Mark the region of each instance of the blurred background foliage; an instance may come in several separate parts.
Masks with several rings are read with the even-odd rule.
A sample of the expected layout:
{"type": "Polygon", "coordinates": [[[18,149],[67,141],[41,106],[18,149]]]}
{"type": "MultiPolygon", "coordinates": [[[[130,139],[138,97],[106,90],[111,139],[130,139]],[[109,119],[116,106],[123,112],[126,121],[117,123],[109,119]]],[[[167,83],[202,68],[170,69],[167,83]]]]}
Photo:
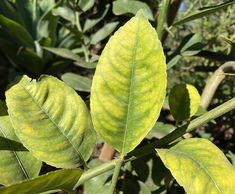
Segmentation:
{"type": "MultiPolygon", "coordinates": [[[[1,0],[0,6],[0,97],[4,101],[4,93],[21,75],[26,74],[37,79],[42,74],[48,74],[58,77],[72,87],[88,102],[92,79],[99,56],[111,35],[141,8],[145,14],[159,34],[164,48],[168,67],[168,92],[176,84],[186,83],[194,85],[201,95],[207,80],[215,70],[228,61],[235,61],[235,0],[229,0],[111,0],[1,0]]],[[[150,156],[133,162],[122,171],[125,181],[120,180],[119,189],[125,193],[159,193],[184,193],[169,173],[163,166],[160,160],[150,156]],[[156,176],[156,172],[161,173],[156,176]]],[[[227,154],[231,161],[235,164],[235,111],[231,112],[206,125],[191,135],[209,138],[227,154]]],[[[160,118],[151,132],[141,144],[145,144],[163,136],[173,130],[175,122],[169,114],[168,105],[166,101],[160,118]]],[[[208,109],[210,109],[235,96],[235,76],[227,75],[218,88],[208,109]]],[[[96,179],[84,185],[84,193],[104,193],[107,188],[107,182],[110,178],[110,173],[106,173],[106,177],[96,179]],[[97,188],[100,184],[105,186],[97,188]]],[[[92,158],[98,158],[100,146],[97,146],[92,158]]],[[[101,161],[92,161],[94,166],[101,161]]]]}

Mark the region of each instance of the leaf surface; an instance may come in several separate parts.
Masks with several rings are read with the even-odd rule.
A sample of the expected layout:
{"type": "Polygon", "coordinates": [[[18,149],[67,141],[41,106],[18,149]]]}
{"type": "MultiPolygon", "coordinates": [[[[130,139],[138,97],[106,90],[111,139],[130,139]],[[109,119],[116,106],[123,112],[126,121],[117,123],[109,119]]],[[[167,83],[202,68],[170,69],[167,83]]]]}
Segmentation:
{"type": "Polygon", "coordinates": [[[91,92],[91,109],[92,117],[95,129],[107,143],[111,145],[124,155],[134,149],[148,133],[150,131],[159,115],[165,95],[166,83],[166,65],[162,47],[156,32],[145,17],[141,11],[136,16],[131,19],[112,36],[103,51],[99,60],[93,81],[91,92]]]}
{"type": "Polygon", "coordinates": [[[191,194],[203,194],[207,193],[220,194],[234,194],[235,173],[235,169],[229,162],[221,150],[214,145],[209,140],[197,138],[183,140],[179,143],[170,149],[157,149],[158,154],[166,166],[171,172],[176,179],[179,184],[184,187],[186,193],[191,194]]]}
{"type": "Polygon", "coordinates": [[[25,179],[28,179],[36,177],[38,175],[41,168],[41,162],[39,161],[28,152],[28,150],[21,144],[17,142],[19,141],[14,132],[14,128],[12,127],[11,122],[9,118],[9,116],[3,116],[1,117],[0,118],[0,142],[1,146],[0,153],[0,184],[6,185],[10,185],[16,183],[25,179]]]}
{"type": "Polygon", "coordinates": [[[44,76],[40,77],[39,81],[33,80],[26,76],[24,76],[19,83],[6,92],[8,111],[16,131],[17,135],[26,148],[32,152],[34,156],[51,165],[58,167],[69,168],[76,167],[82,164],[90,157],[95,141],[95,135],[88,110],[85,104],[75,91],[59,80],[51,76],[44,76]]]}
{"type": "Polygon", "coordinates": [[[24,194],[36,194],[48,191],[55,190],[60,190],[71,191],[76,183],[79,179],[82,173],[80,169],[68,169],[64,170],[59,170],[52,172],[46,174],[38,177],[37,178],[22,182],[18,184],[12,185],[8,187],[4,188],[0,188],[0,193],[3,194],[8,194],[19,193],[19,191],[23,191],[24,194]]]}

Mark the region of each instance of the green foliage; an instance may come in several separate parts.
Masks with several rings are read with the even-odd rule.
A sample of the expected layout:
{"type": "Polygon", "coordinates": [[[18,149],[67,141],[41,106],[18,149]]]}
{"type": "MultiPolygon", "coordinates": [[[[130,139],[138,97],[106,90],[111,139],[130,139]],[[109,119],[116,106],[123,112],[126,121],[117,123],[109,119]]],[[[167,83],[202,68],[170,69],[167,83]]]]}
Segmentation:
{"type": "Polygon", "coordinates": [[[166,69],[165,60],[160,42],[155,31],[150,25],[144,16],[142,12],[138,12],[138,14],[117,31],[107,44],[99,60],[93,81],[91,95],[91,112],[95,130],[100,134],[103,139],[119,151],[122,156],[134,149],[146,135],[153,126],[159,114],[165,96],[166,78],[166,69]],[[120,138],[112,138],[115,136],[120,138]],[[126,39],[128,41],[122,41],[126,39]]]}
{"type": "Polygon", "coordinates": [[[167,168],[169,168],[172,174],[176,179],[179,184],[182,185],[187,193],[192,194],[218,193],[224,193],[229,194],[234,192],[235,169],[229,162],[223,153],[214,145],[209,141],[205,139],[193,138],[191,139],[182,140],[181,142],[169,149],[157,149],[158,154],[163,161],[167,168]]]}

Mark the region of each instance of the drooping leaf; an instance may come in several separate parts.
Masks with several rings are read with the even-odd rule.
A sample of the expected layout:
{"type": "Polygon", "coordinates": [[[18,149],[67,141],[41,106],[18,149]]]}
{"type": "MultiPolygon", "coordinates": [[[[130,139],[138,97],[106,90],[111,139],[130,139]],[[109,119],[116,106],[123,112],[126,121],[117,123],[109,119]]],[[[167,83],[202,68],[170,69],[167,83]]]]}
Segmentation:
{"type": "Polygon", "coordinates": [[[140,12],[129,21],[112,36],[104,49],[99,60],[93,81],[91,92],[91,110],[94,127],[104,140],[124,155],[135,148],[147,134],[154,124],[159,115],[165,96],[166,82],[166,65],[162,47],[155,31],[145,17],[142,12],[140,12]]]}
{"type": "Polygon", "coordinates": [[[207,7],[204,7],[194,12],[187,16],[186,16],[183,18],[174,23],[173,25],[180,25],[190,21],[210,15],[222,9],[224,9],[231,5],[235,3],[235,1],[234,0],[230,0],[230,1],[225,2],[221,4],[207,7]]]}
{"type": "Polygon", "coordinates": [[[222,194],[220,193],[229,194],[234,193],[235,172],[235,168],[231,165],[223,153],[213,144],[209,140],[196,138],[182,140],[181,142],[169,149],[157,149],[158,154],[166,166],[170,171],[180,185],[184,187],[186,193],[191,194],[205,194],[205,193],[222,194]]]}
{"type": "Polygon", "coordinates": [[[187,119],[193,116],[197,112],[200,102],[200,96],[196,88],[193,86],[189,84],[178,84],[180,85],[175,85],[171,90],[169,96],[169,101],[170,111],[174,118],[178,121],[182,121],[187,119]]]}
{"type": "Polygon", "coordinates": [[[12,185],[8,187],[4,188],[0,188],[0,193],[3,194],[9,194],[18,193],[20,192],[26,194],[36,194],[48,191],[56,190],[56,191],[60,190],[67,191],[72,191],[73,187],[79,179],[82,173],[83,172],[79,169],[68,169],[64,170],[59,170],[52,172],[46,174],[30,180],[22,182],[18,184],[12,185]]]}
{"type": "Polygon", "coordinates": [[[7,185],[15,184],[16,183],[23,180],[33,178],[37,176],[38,176],[41,166],[41,162],[34,158],[22,144],[18,143],[18,141],[19,141],[14,132],[14,128],[12,127],[11,122],[9,118],[9,116],[4,116],[0,117],[0,137],[4,137],[0,139],[1,148],[0,151],[0,184],[7,185]],[[5,150],[4,148],[2,144],[6,145],[5,146],[5,150]]]}
{"type": "Polygon", "coordinates": [[[111,22],[109,23],[104,25],[104,26],[91,36],[91,44],[95,45],[99,43],[99,42],[103,40],[111,34],[115,29],[119,23],[120,22],[111,22]]]}
{"type": "Polygon", "coordinates": [[[109,9],[110,5],[109,4],[105,6],[105,8],[99,16],[93,19],[88,19],[86,20],[83,28],[83,32],[84,32],[90,29],[100,22],[104,18],[107,13],[109,9]]]}
{"type": "Polygon", "coordinates": [[[75,61],[75,65],[85,68],[92,69],[96,67],[96,63],[88,63],[84,61],[77,55],[71,51],[67,49],[63,48],[56,48],[48,47],[44,47],[44,49],[53,53],[66,59],[69,59],[75,61]]]}
{"type": "Polygon", "coordinates": [[[113,13],[116,15],[128,14],[132,14],[134,15],[141,9],[143,10],[146,16],[149,20],[153,20],[153,16],[152,12],[150,8],[146,3],[136,0],[115,0],[117,1],[113,1],[113,13]]]}
{"type": "Polygon", "coordinates": [[[61,78],[64,82],[74,89],[78,91],[90,92],[91,84],[91,80],[88,78],[84,76],[81,76],[77,74],[73,73],[66,73],[62,75],[61,78]]]}
{"type": "Polygon", "coordinates": [[[51,165],[58,167],[69,168],[76,167],[82,164],[84,165],[84,160],[86,160],[90,157],[95,141],[95,137],[89,113],[85,104],[75,91],[59,80],[51,76],[44,76],[40,77],[39,81],[33,80],[26,76],[24,76],[19,83],[15,85],[6,92],[6,100],[10,117],[16,130],[16,134],[27,149],[31,151],[33,155],[41,160],[46,162],[51,165]]]}
{"type": "Polygon", "coordinates": [[[23,45],[21,46],[27,46],[33,48],[34,48],[34,42],[31,36],[27,30],[22,26],[18,23],[0,14],[0,23],[4,31],[6,31],[13,39],[17,39],[17,41],[23,45]]]}

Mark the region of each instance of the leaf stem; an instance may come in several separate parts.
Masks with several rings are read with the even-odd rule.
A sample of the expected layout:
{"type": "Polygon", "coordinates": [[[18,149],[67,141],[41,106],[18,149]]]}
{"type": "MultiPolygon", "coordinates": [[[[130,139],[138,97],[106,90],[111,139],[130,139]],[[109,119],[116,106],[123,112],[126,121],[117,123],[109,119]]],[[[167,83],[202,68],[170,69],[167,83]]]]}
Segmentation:
{"type": "Polygon", "coordinates": [[[111,184],[109,190],[108,194],[112,194],[114,193],[117,182],[117,181],[119,174],[123,161],[123,157],[120,157],[116,162],[116,164],[112,178],[111,184]]]}

